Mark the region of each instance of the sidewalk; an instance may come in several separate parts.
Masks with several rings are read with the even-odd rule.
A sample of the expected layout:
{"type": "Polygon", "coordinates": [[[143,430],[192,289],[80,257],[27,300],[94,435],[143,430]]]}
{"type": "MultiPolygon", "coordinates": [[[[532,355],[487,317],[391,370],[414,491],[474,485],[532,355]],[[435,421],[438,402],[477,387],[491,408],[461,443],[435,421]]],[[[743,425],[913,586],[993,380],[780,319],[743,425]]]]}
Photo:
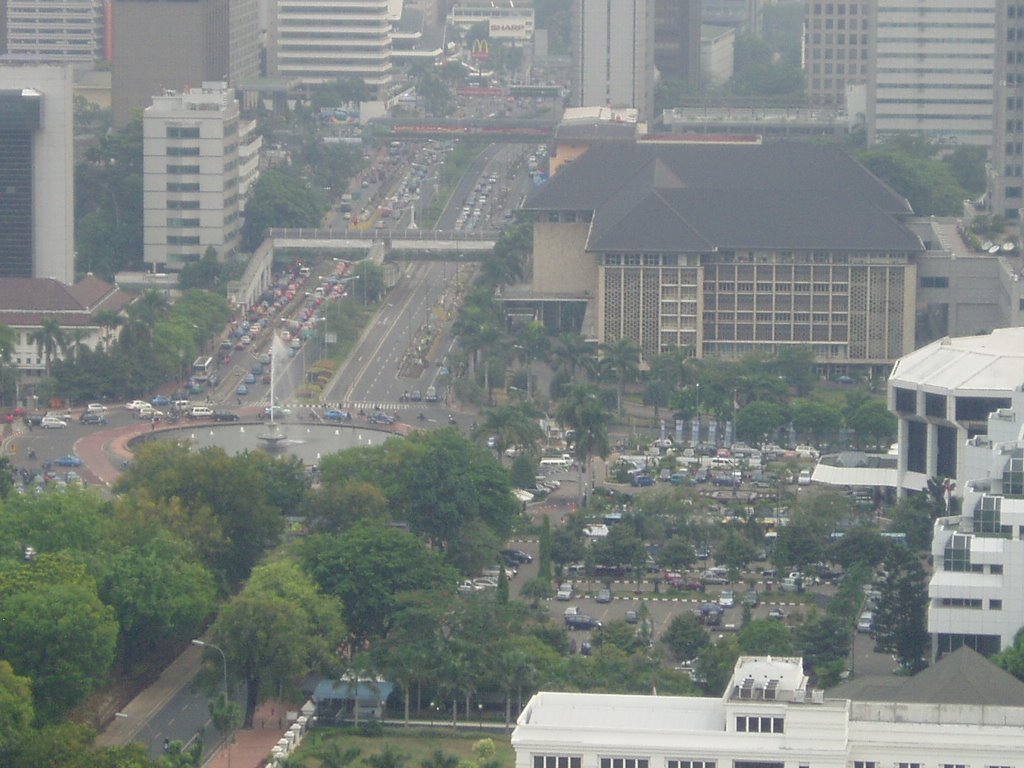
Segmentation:
{"type": "Polygon", "coordinates": [[[253,719],[254,728],[236,731],[233,737],[233,743],[223,745],[204,764],[204,768],[259,768],[264,765],[272,750],[291,724],[286,718],[286,706],[276,701],[267,701],[258,708],[253,719]]]}

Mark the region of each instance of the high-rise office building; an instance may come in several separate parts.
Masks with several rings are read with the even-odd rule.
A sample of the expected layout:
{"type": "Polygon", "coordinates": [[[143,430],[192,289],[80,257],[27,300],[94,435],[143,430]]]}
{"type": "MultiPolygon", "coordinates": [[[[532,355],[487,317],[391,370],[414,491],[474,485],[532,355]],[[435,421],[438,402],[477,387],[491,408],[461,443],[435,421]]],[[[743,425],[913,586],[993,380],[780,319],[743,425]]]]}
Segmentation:
{"type": "Polygon", "coordinates": [[[636,108],[642,120],[649,120],[653,115],[655,28],[654,0],[574,0],[572,9],[573,71],[571,86],[571,103],[575,106],[636,108]]]}
{"type": "Polygon", "coordinates": [[[996,0],[875,0],[878,7],[868,31],[872,52],[868,56],[876,62],[869,72],[867,102],[867,127],[869,144],[892,134],[917,133],[938,141],[989,146],[993,133],[993,100],[996,41],[996,0]]]}
{"type": "Polygon", "coordinates": [[[101,0],[6,0],[6,53],[37,57],[49,61],[92,62],[103,57],[105,37],[105,3],[101,0]]]}
{"type": "Polygon", "coordinates": [[[115,125],[122,126],[129,122],[134,112],[146,109],[153,97],[168,89],[177,90],[207,81],[225,81],[230,84],[259,74],[259,0],[113,0],[113,63],[112,96],[115,125]]]}
{"type": "Polygon", "coordinates": [[[271,30],[268,48],[268,72],[272,75],[298,79],[308,83],[316,83],[353,78],[362,80],[376,98],[383,95],[391,81],[392,64],[388,0],[277,0],[277,14],[271,30]]]}
{"type": "Polygon", "coordinates": [[[144,261],[162,269],[176,270],[201,258],[208,247],[213,247],[221,258],[236,253],[241,225],[242,193],[240,183],[251,184],[254,149],[251,144],[259,139],[248,125],[240,125],[238,103],[224,83],[204,83],[201,88],[156,97],[143,114],[144,228],[144,261]]]}
{"type": "Polygon", "coordinates": [[[805,72],[807,101],[813,105],[845,105],[848,86],[865,84],[870,63],[869,28],[876,0],[848,0],[844,2],[824,2],[814,0],[807,3],[805,17],[805,72]]]}
{"type": "Polygon", "coordinates": [[[53,65],[0,63],[0,277],[33,277],[52,278],[69,285],[74,279],[74,225],[72,72],[68,65],[53,65]]]}
{"type": "Polygon", "coordinates": [[[655,65],[661,78],[681,79],[693,86],[699,86],[701,81],[700,63],[701,45],[701,0],[655,0],[655,65]]]}
{"type": "Polygon", "coordinates": [[[1018,220],[1024,203],[1024,119],[1024,4],[1010,0],[997,0],[994,112],[990,194],[992,212],[1013,220],[1018,220]]]}

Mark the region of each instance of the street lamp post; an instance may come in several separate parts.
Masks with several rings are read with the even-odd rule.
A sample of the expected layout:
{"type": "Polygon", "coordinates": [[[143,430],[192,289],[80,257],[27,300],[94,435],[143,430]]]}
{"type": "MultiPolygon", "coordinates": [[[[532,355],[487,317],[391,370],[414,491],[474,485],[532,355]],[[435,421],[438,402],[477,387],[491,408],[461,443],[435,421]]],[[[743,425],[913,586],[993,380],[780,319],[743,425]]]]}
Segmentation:
{"type": "MultiPolygon", "coordinates": [[[[125,712],[115,712],[113,716],[117,719],[132,720],[139,723],[148,730],[151,739],[149,753],[152,754],[152,742],[158,740],[158,736],[154,731],[147,719],[139,718],[134,717],[125,712]]],[[[139,729],[137,727],[131,736],[137,735],[139,729]]],[[[168,742],[165,738],[165,744],[168,742]]]]}
{"type": "MultiPolygon", "coordinates": [[[[211,648],[219,652],[222,658],[223,664],[224,705],[226,714],[229,702],[227,664],[226,655],[220,646],[198,639],[192,639],[192,644],[199,647],[207,648],[211,648]]],[[[231,735],[227,736],[227,746],[228,764],[229,768],[231,764],[231,735]]]]}

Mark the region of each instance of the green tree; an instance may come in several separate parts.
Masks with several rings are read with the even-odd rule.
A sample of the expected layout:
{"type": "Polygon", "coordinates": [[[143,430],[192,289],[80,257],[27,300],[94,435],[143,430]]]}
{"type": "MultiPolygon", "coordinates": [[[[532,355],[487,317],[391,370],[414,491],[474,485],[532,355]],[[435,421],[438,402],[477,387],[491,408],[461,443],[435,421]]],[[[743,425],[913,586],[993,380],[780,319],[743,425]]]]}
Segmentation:
{"type": "Polygon", "coordinates": [[[928,149],[929,154],[924,156],[908,149],[908,145],[888,141],[885,145],[878,145],[858,154],[857,159],[873,173],[887,183],[898,193],[906,197],[917,215],[958,215],[962,213],[963,201],[967,195],[947,165],[931,156],[932,148],[928,149]]]}
{"type": "Polygon", "coordinates": [[[100,602],[95,590],[81,584],[54,584],[11,595],[0,604],[0,647],[17,674],[31,678],[36,713],[41,722],[56,722],[104,680],[114,658],[117,634],[117,626],[112,609],[100,602]]]}
{"type": "Polygon", "coordinates": [[[730,679],[737,660],[740,654],[740,650],[736,639],[732,637],[723,637],[716,642],[705,647],[698,657],[694,672],[697,679],[701,680],[701,688],[710,695],[718,696],[723,693],[730,679]]]}
{"type": "Polygon", "coordinates": [[[311,536],[299,546],[299,555],[306,569],[324,592],[340,599],[343,605],[346,622],[357,645],[369,639],[387,635],[401,605],[403,594],[419,591],[451,591],[458,578],[457,573],[447,565],[440,554],[425,547],[416,537],[405,531],[371,522],[358,524],[348,530],[344,536],[311,536]]]}
{"type": "Polygon", "coordinates": [[[842,413],[837,409],[826,403],[809,399],[802,399],[794,402],[791,407],[792,421],[797,434],[809,436],[813,443],[819,443],[824,437],[835,435],[842,425],[842,413]]]}
{"type": "Polygon", "coordinates": [[[668,627],[662,635],[661,641],[670,651],[675,659],[681,662],[696,659],[711,643],[711,638],[708,632],[693,613],[682,613],[673,617],[668,627]]]}
{"type": "Polygon", "coordinates": [[[1024,628],[1015,633],[1013,644],[1009,647],[992,656],[990,660],[995,664],[1019,679],[1024,680],[1024,628]]]}
{"type": "Polygon", "coordinates": [[[787,415],[785,409],[778,404],[772,402],[756,400],[747,404],[736,415],[736,433],[738,438],[753,442],[761,442],[765,436],[772,436],[782,427],[786,424],[787,415]]]}
{"type": "Polygon", "coordinates": [[[113,606],[120,630],[121,655],[125,670],[131,674],[133,661],[143,652],[151,651],[160,642],[180,642],[195,636],[213,609],[216,591],[213,575],[207,568],[193,560],[193,556],[185,544],[164,532],[141,546],[122,549],[114,554],[107,565],[100,587],[100,595],[107,604],[113,606]]]}
{"type": "Polygon", "coordinates": [[[749,537],[737,531],[734,527],[730,527],[725,536],[718,544],[715,551],[715,562],[730,569],[730,573],[737,573],[745,568],[749,562],[757,557],[757,551],[749,537]]]}
{"type": "Polygon", "coordinates": [[[850,649],[851,641],[851,620],[847,617],[838,616],[831,613],[821,613],[813,609],[806,620],[796,628],[794,635],[794,641],[797,649],[804,661],[805,671],[820,676],[828,670],[837,666],[843,667],[850,649]]]}
{"type": "Polygon", "coordinates": [[[915,672],[926,666],[929,646],[929,637],[926,626],[928,597],[927,590],[927,575],[918,557],[908,549],[901,547],[892,547],[884,565],[886,575],[880,586],[881,595],[874,617],[874,629],[877,648],[894,654],[902,666],[911,672],[915,672]]]}
{"type": "Polygon", "coordinates": [[[740,651],[745,655],[760,656],[790,656],[793,652],[793,645],[790,635],[789,629],[783,622],[764,619],[762,620],[753,620],[740,630],[737,638],[740,651]]]}
{"type": "MultiPolygon", "coordinates": [[[[334,653],[344,638],[344,626],[338,601],[325,594],[291,562],[277,562],[255,570],[248,586],[224,606],[211,629],[212,642],[224,651],[229,678],[246,684],[243,725],[250,728],[257,705],[300,672],[338,670],[334,653]]],[[[221,662],[219,653],[207,654],[208,662],[216,669],[221,662]]]]}
{"type": "Polygon", "coordinates": [[[849,427],[854,430],[857,436],[858,443],[862,445],[888,445],[896,433],[897,422],[895,417],[888,409],[884,401],[880,399],[872,399],[859,406],[849,421],[849,427]]]}
{"type": "Polygon", "coordinates": [[[31,682],[30,678],[17,676],[8,661],[0,659],[0,759],[10,766],[12,755],[16,754],[34,719],[31,682]]]}
{"type": "Polygon", "coordinates": [[[268,490],[272,475],[266,471],[263,458],[232,457],[220,448],[211,447],[192,452],[187,445],[155,441],[140,447],[136,452],[132,465],[119,479],[117,487],[120,492],[132,494],[140,493],[150,498],[177,499],[193,518],[215,525],[215,529],[204,531],[211,541],[200,544],[211,553],[205,565],[223,573],[232,582],[240,581],[266,549],[277,541],[284,525],[283,509],[271,505],[268,490]]]}
{"type": "Polygon", "coordinates": [[[242,230],[242,248],[248,252],[253,252],[263,240],[265,230],[272,227],[291,228],[318,228],[323,217],[329,206],[323,194],[311,188],[308,183],[281,171],[268,171],[263,173],[253,187],[246,205],[245,220],[242,230]]]}
{"type": "Polygon", "coordinates": [[[603,648],[608,645],[617,648],[625,653],[630,654],[640,650],[643,646],[632,626],[621,620],[615,620],[609,622],[593,633],[593,643],[596,648],[603,648]]]}

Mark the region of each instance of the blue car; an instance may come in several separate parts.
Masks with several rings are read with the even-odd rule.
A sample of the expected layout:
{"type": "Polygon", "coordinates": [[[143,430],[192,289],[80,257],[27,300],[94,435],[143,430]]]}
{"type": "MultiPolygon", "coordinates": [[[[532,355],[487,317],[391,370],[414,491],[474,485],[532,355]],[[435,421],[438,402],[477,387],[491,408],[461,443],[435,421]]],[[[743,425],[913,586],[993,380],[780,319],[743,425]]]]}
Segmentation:
{"type": "Polygon", "coordinates": [[[236,394],[240,396],[248,394],[248,388],[245,383],[238,385],[236,390],[236,394]]]}
{"type": "Polygon", "coordinates": [[[245,384],[255,384],[257,380],[256,374],[250,373],[245,376],[244,381],[245,384]]]}
{"type": "Polygon", "coordinates": [[[167,396],[161,395],[157,395],[150,401],[151,405],[155,407],[159,407],[168,406],[171,401],[167,396]]]}
{"type": "Polygon", "coordinates": [[[352,416],[348,412],[336,409],[331,409],[326,411],[325,412],[323,418],[328,421],[338,422],[351,420],[352,416]]]}
{"type": "Polygon", "coordinates": [[[62,456],[55,461],[55,464],[59,466],[73,467],[77,467],[83,464],[82,460],[78,457],[72,454],[67,454],[69,455],[62,456]]]}

